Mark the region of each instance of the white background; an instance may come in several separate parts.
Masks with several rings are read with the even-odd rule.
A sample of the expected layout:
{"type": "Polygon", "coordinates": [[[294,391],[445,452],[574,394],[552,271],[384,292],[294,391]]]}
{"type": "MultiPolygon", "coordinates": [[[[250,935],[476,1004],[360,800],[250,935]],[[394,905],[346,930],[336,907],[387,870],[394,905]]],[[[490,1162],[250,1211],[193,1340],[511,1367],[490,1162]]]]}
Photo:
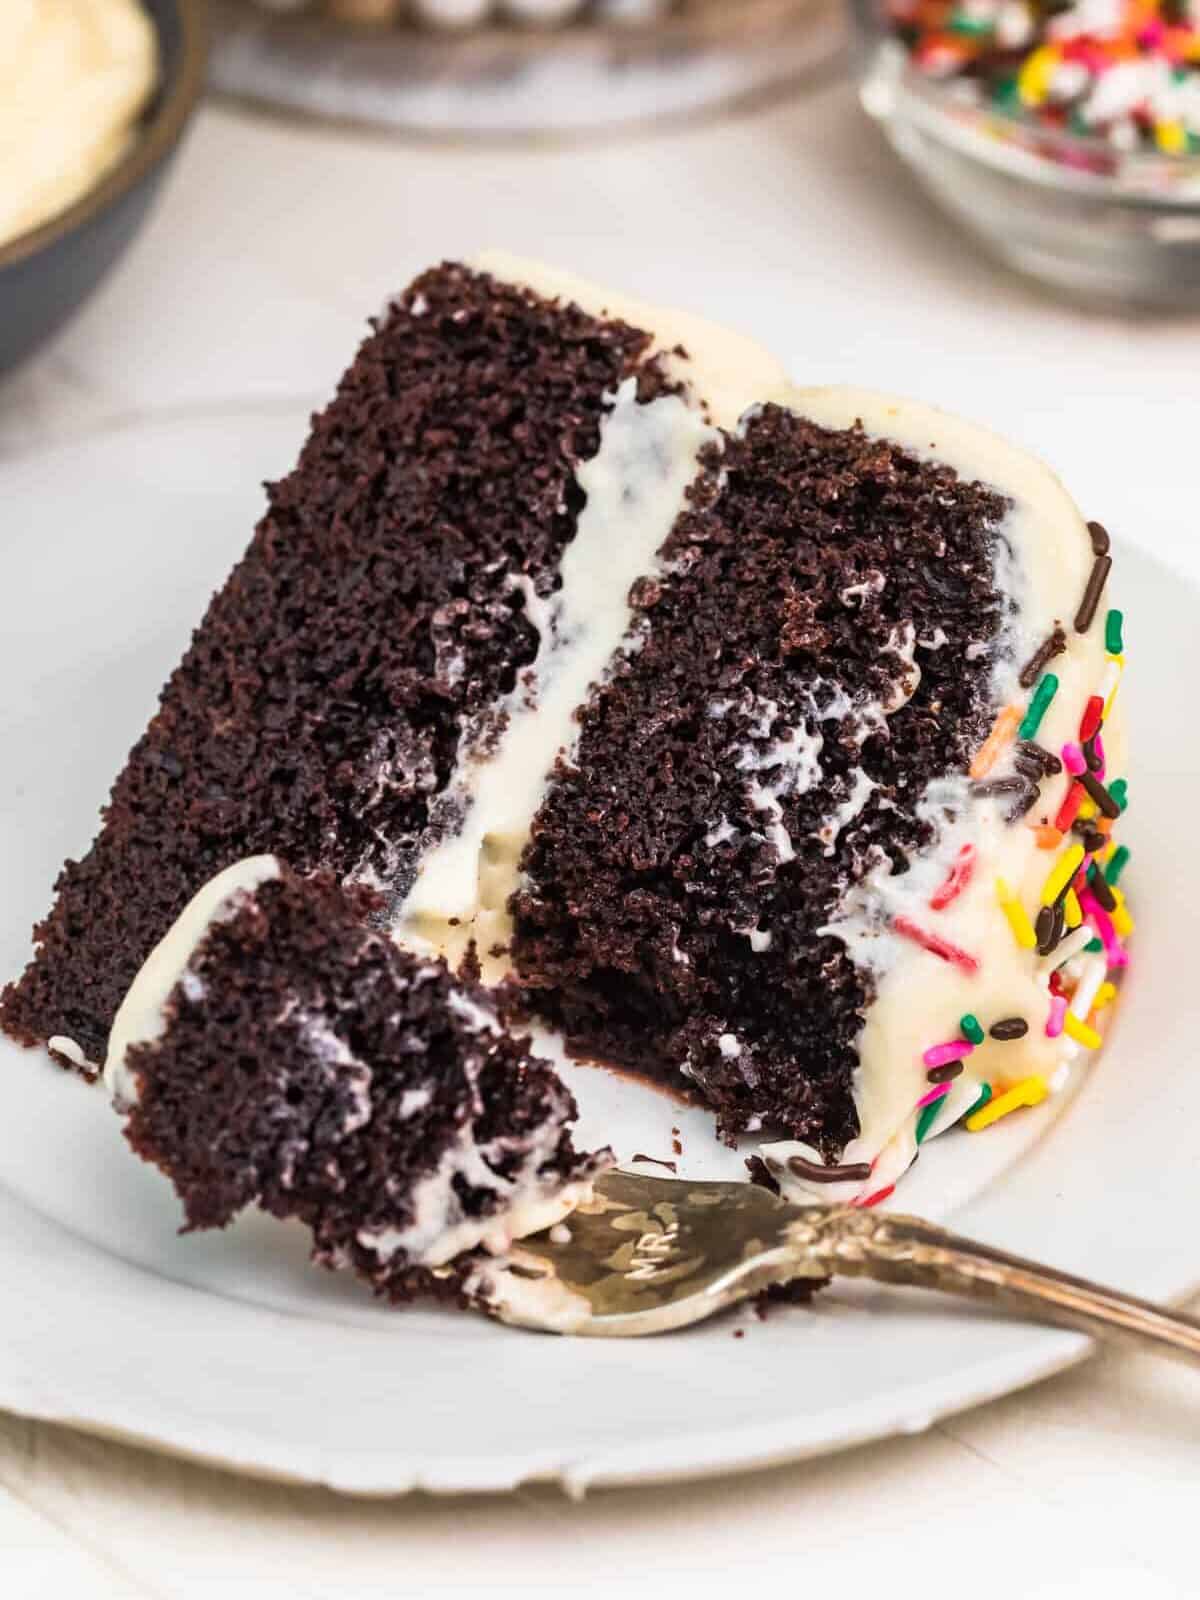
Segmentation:
{"type": "MultiPolygon", "coordinates": [[[[1200,573],[1195,527],[1200,318],[1141,322],[1081,311],[1003,275],[927,208],[838,86],[796,103],[701,128],[545,150],[394,144],[208,109],[199,120],[152,225],[109,285],[57,344],[0,389],[0,519],[6,461],[58,439],[165,415],[264,407],[303,419],[345,366],[367,315],[422,265],[492,244],[539,256],[651,300],[675,301],[755,334],[785,357],[801,382],[848,381],[910,393],[993,424],[1050,458],[1090,514],[1200,573]]],[[[1200,1566],[1193,1554],[1200,1476],[1200,1375],[1149,1359],[1106,1354],[1073,1373],[919,1435],[822,1461],[692,1486],[598,1492],[579,1506],[540,1486],[503,1498],[346,1502],[326,1493],[251,1483],[69,1432],[0,1416],[0,1592],[9,1597],[332,1597],[585,1594],[871,1594],[1176,1597],[1200,1594],[1200,1566]]],[[[86,1360],[86,1308],[80,1308],[80,1358],[86,1360]]]]}

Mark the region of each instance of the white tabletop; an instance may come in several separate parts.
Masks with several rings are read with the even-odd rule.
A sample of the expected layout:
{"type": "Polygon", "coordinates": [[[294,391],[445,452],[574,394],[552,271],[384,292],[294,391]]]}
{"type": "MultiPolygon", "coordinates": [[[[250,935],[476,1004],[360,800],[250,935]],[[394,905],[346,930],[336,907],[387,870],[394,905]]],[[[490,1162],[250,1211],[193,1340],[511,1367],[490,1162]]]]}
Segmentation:
{"type": "MultiPolygon", "coordinates": [[[[441,147],[308,130],[210,108],[200,118],[149,229],[86,313],[40,358],[0,388],[0,497],[4,461],[56,439],[172,413],[273,410],[295,415],[298,442],[307,408],[328,393],[370,313],[420,266],[493,244],[544,258],[653,300],[676,301],[752,332],[785,356],[802,382],[846,381],[911,393],[993,424],[1039,450],[1061,469],[1088,513],[1200,573],[1194,525],[1200,319],[1138,322],[1078,311],[1000,273],[926,206],[838,86],[798,103],[711,126],[560,149],[441,147]]],[[[326,1493],[249,1482],[71,1432],[0,1415],[0,1593],[26,1597],[336,1597],[710,1592],[874,1592],[982,1596],[1190,1596],[1200,1592],[1200,1567],[1192,1553],[1200,1438],[1200,1376],[1148,1358],[1107,1354],[1063,1377],[915,1436],[833,1458],[699,1485],[601,1492],[576,1505],[545,1486],[502,1498],[349,1503],[326,1493]]]]}

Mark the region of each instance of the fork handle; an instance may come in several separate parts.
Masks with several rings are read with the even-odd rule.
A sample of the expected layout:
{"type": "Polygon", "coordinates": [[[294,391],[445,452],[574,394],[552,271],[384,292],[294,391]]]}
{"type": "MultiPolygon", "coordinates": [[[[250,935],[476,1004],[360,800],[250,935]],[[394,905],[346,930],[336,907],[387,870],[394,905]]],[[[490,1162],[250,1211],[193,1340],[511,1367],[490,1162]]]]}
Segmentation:
{"type": "Polygon", "coordinates": [[[962,1238],[915,1217],[840,1208],[816,1208],[793,1223],[790,1230],[810,1263],[815,1254],[834,1276],[855,1276],[975,1298],[1036,1319],[1133,1344],[1200,1363],[1200,1319],[1162,1307],[1060,1270],[962,1238]]]}

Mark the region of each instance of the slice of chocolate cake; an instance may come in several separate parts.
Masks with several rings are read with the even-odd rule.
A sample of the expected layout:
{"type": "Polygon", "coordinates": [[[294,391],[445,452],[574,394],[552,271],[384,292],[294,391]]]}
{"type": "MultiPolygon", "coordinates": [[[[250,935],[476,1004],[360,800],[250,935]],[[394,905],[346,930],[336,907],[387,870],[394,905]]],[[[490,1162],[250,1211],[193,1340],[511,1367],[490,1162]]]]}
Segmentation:
{"type": "Polygon", "coordinates": [[[502,1254],[515,1239],[556,1223],[590,1194],[592,1179],[612,1162],[608,1152],[580,1156],[571,1147],[574,1101],[549,1067],[527,1055],[526,1042],[501,1030],[482,991],[454,980],[441,963],[412,957],[365,923],[371,891],[342,891],[328,874],[303,880],[268,855],[232,865],[198,893],[143,967],[118,1012],[104,1074],[133,1148],[168,1174],[182,1199],[188,1229],[222,1227],[251,1204],[281,1218],[299,1218],[313,1231],[315,1259],[329,1266],[349,1266],[394,1301],[431,1289],[433,1271],[480,1248],[502,1254]]]}
{"type": "Polygon", "coordinates": [[[869,1202],[888,1189],[924,1140],[966,1118],[973,1128],[1056,1087],[1074,1051],[1099,1043],[1098,996],[1121,961],[1129,916],[1109,875],[1124,796],[1120,616],[1101,602],[1111,560],[1102,528],[1087,524],[1045,467],[979,429],[922,406],[849,389],[796,390],[768,354],[732,335],[503,256],[428,272],[390,307],[355,359],[227,584],[217,596],[114,789],[97,842],[65,871],[30,968],[4,995],[3,1026],[68,1058],[99,1060],[120,994],[191,896],[217,871],[261,851],[376,892],[368,918],[408,948],[505,989],[587,1049],[704,1097],[726,1136],[768,1136],[767,1165],[788,1190],[869,1202]]]}

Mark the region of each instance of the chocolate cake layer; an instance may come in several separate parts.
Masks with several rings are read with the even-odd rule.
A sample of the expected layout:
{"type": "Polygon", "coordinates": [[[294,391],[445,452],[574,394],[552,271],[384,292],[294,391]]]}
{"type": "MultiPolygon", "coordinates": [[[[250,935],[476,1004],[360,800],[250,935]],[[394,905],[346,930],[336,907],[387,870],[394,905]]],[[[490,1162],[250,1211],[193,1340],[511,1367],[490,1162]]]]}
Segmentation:
{"type": "Polygon", "coordinates": [[[549,1067],[529,1057],[526,1040],[501,1032],[482,992],[453,980],[442,964],[412,957],[363,923],[373,898],[368,890],[344,892],[326,873],[304,881],[269,860],[247,879],[234,867],[197,915],[186,916],[144,971],[121,1009],[106,1070],[134,1150],[168,1174],[182,1199],[188,1229],[222,1227],[252,1203],[279,1218],[298,1218],[313,1230],[315,1259],[329,1266],[349,1266],[392,1300],[431,1288],[431,1270],[481,1244],[504,1250],[512,1237],[558,1220],[584,1194],[609,1157],[576,1155],[568,1131],[575,1103],[549,1067]]]}
{"type": "Polygon", "coordinates": [[[487,739],[493,710],[539,647],[524,608],[548,591],[581,507],[573,467],[596,452],[601,415],[648,342],[646,333],[547,301],[459,266],[444,266],[419,277],[363,344],[329,407],[316,417],[295,471],[268,489],[268,509],[245,556],[215,598],[112,791],[100,834],[86,856],[63,867],[53,910],[35,932],[39,951],[22,979],[5,990],[0,1018],[6,1031],[27,1044],[62,1035],[98,1061],[118,1002],[145,956],[197,888],[232,860],[274,850],[300,869],[322,866],[397,894],[408,885],[419,844],[456,819],[430,814],[464,747],[487,739]]]}
{"type": "Polygon", "coordinates": [[[582,732],[569,763],[561,760],[534,823],[515,909],[514,965],[530,1001],[591,1052],[690,1079],[718,1110],[726,1133],[772,1125],[836,1151],[858,1131],[851,1084],[869,981],[825,928],[849,885],[885,856],[900,872],[931,830],[916,808],[929,781],[962,768],[988,728],[991,645],[1005,613],[993,579],[1005,499],[856,429],[828,430],[770,404],[714,448],[661,555],[662,575],[638,585],[632,598],[644,617],[632,647],[581,713],[582,732]]]}

